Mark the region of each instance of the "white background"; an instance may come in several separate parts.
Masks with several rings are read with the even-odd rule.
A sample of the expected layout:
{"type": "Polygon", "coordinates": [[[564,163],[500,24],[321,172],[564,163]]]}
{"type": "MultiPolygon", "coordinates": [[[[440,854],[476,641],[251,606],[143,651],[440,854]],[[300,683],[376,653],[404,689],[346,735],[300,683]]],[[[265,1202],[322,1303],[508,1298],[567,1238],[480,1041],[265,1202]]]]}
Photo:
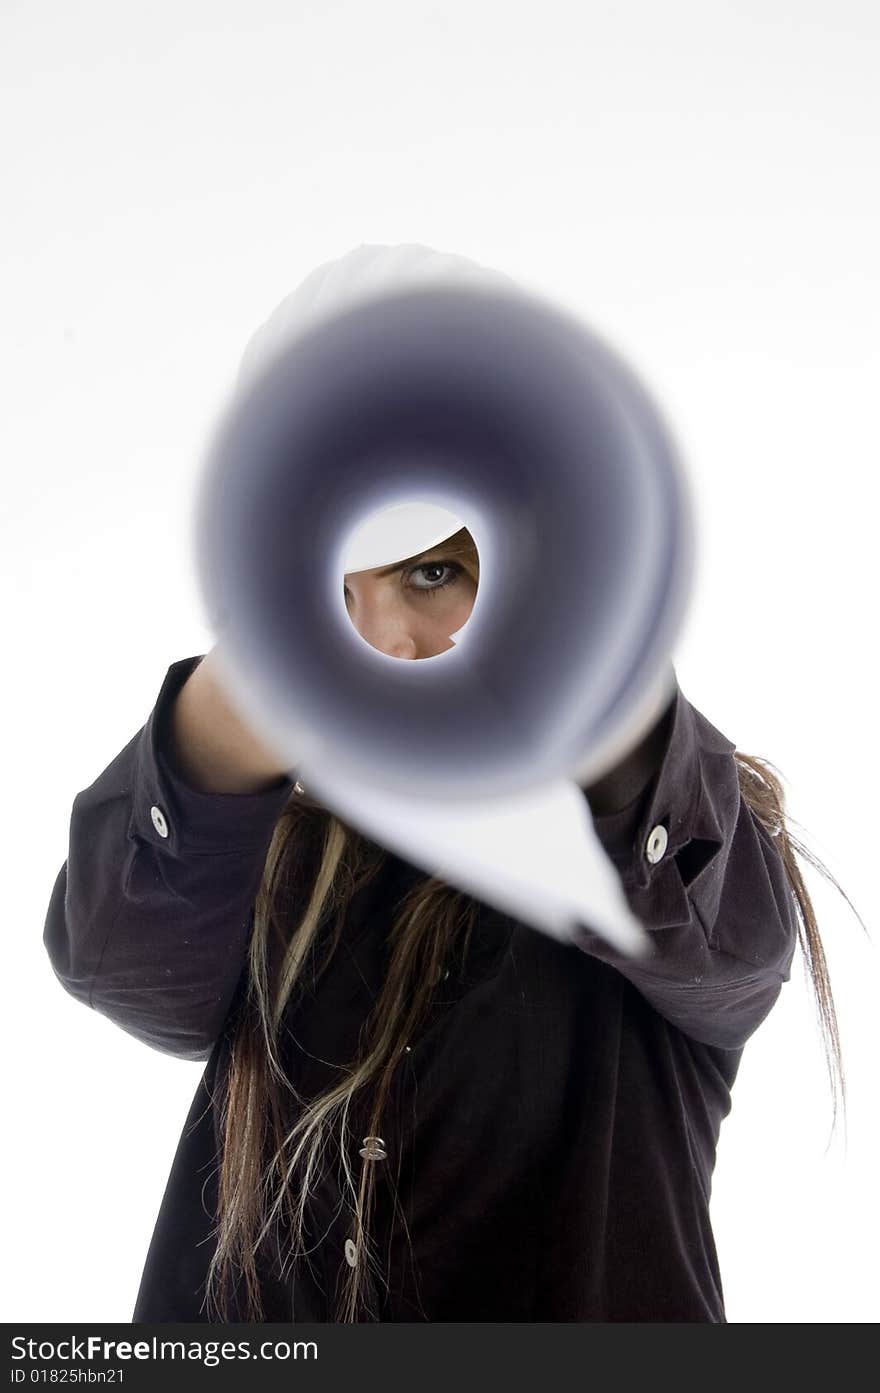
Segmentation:
{"type": "MultiPolygon", "coordinates": [[[[879,17],[870,0],[479,3],[165,0],[139,5],[4,2],[0,24],[0,129],[3,146],[2,278],[4,676],[5,1098],[5,1320],[128,1321],[173,1152],[202,1067],[155,1053],[64,994],[40,942],[50,891],[65,856],[71,803],[145,722],[170,662],[211,646],[194,575],[189,513],[203,446],[250,332],[312,267],[363,242],[418,241],[496,266],[562,298],[629,357],[665,408],[684,450],[696,496],[700,547],[696,589],[674,660],[685,695],[742,750],[769,758],[782,774],[796,828],[836,877],[876,938],[877,393],[879,17]]],[[[803,862],[830,961],[849,1071],[849,1125],[828,1150],[831,1099],[800,956],[776,1009],[748,1044],[721,1140],[712,1208],[730,1322],[845,1322],[877,1319],[877,953],[842,896],[803,862]]]]}

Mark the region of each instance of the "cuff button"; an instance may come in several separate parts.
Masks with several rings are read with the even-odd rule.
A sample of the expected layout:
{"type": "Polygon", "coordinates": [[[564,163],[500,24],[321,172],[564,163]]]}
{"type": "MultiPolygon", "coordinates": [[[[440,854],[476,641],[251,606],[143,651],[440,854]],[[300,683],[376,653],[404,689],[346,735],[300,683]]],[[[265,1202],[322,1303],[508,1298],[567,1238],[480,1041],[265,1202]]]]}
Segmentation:
{"type": "Polygon", "coordinates": [[[154,826],[159,835],[165,839],[168,835],[168,826],[164,815],[161,809],[154,804],[150,809],[150,815],[154,826]]]}
{"type": "Polygon", "coordinates": [[[647,840],[645,851],[646,858],[652,865],[660,861],[666,851],[668,840],[667,830],[663,824],[658,824],[652,830],[647,840]]]}

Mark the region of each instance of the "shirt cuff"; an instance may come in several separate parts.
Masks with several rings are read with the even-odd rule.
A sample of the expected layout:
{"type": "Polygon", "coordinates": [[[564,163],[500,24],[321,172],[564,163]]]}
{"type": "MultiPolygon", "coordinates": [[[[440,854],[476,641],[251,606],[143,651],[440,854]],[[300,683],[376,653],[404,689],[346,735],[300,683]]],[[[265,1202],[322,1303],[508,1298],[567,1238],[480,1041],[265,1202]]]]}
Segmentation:
{"type": "Polygon", "coordinates": [[[735,769],[729,755],[737,748],[684,697],[674,669],[673,713],[660,766],[641,793],[624,808],[612,814],[592,818],[597,835],[618,872],[632,908],[648,929],[687,923],[692,915],[686,889],[732,839],[738,811],[735,769]]]}
{"type": "Polygon", "coordinates": [[[253,793],[202,792],[187,784],[174,761],[169,736],[169,718],[174,699],[204,655],[195,655],[170,664],[150,715],[142,730],[136,757],[129,836],[137,836],[179,858],[189,854],[254,853],[268,846],[274,826],[293,791],[295,775],[286,776],[268,789],[253,793]]]}

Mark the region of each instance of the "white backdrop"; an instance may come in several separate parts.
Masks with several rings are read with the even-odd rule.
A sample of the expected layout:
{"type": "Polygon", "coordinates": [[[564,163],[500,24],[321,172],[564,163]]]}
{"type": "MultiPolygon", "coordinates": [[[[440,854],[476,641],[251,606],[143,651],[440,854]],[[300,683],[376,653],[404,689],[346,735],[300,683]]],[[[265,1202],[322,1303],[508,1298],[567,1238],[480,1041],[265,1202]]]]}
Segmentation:
{"type": "MultiPolygon", "coordinates": [[[[145,722],[170,662],[212,646],[195,585],[189,521],[201,452],[250,331],[313,266],[365,241],[419,241],[496,266],[568,301],[639,369],[670,417],[689,466],[699,512],[696,591],[674,659],[684,694],[742,750],[769,758],[784,776],[790,812],[876,936],[876,521],[878,321],[880,16],[870,0],[625,0],[512,6],[504,0],[375,0],[368,5],[329,0],[159,0],[139,5],[4,2],[0,16],[0,131],[3,144],[2,287],[4,637],[6,970],[5,1321],[128,1321],[173,1152],[202,1067],[155,1053],[65,995],[40,942],[50,891],[65,856],[71,803],[145,722]]],[[[800,956],[773,1014],[748,1044],[721,1139],[712,1208],[730,1322],[876,1321],[877,952],[840,894],[804,864],[831,965],[849,1074],[849,1126],[828,1149],[831,1097],[800,956]]]]}

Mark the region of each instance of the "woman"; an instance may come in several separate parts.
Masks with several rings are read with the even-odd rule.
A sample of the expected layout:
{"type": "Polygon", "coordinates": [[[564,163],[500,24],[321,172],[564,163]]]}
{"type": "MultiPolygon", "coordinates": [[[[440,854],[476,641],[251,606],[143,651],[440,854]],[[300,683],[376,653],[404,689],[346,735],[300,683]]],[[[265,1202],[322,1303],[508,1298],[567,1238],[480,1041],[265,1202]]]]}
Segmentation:
{"type": "MultiPolygon", "coordinates": [[[[813,909],[796,864],[779,782],[765,762],[741,753],[676,689],[659,721],[617,767],[584,790],[598,835],[653,943],[653,956],[631,961],[587,930],[567,945],[497,912],[378,846],[314,801],[234,708],[210,654],[171,664],[147,723],[73,805],[69,855],[53,890],[43,941],[64,987],[149,1045],[182,1058],[208,1060],[171,1171],[134,1311],[134,1321],[724,1321],[724,1301],[708,1211],[715,1149],[745,1043],[773,1006],[800,940],[814,983],[834,1084],[844,1087],[833,1002],[813,909]]],[[[346,575],[346,604],[363,639],[392,656],[417,660],[444,651],[470,612],[479,578],[474,540],[462,529],[438,545],[388,565],[346,575]]]]}

